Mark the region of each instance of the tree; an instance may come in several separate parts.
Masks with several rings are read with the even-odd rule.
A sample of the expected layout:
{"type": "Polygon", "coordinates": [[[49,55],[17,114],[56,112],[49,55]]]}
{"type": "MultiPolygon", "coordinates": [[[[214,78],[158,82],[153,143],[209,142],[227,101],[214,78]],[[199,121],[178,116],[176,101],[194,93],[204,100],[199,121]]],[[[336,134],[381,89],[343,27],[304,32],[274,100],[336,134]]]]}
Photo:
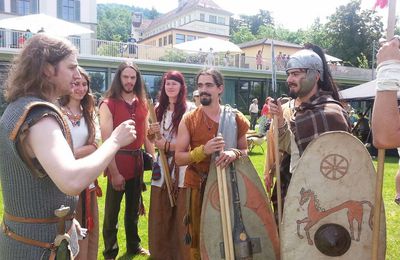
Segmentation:
{"type": "Polygon", "coordinates": [[[326,29],[326,43],[330,43],[327,47],[328,52],[356,66],[361,65],[361,61],[365,62],[365,61],[361,54],[364,53],[367,60],[371,60],[372,56],[372,48],[373,40],[378,39],[381,37],[383,30],[383,24],[381,21],[381,17],[374,15],[374,11],[368,10],[360,11],[361,0],[353,0],[346,5],[338,7],[335,13],[329,17],[329,20],[325,27],[326,29]]]}
{"type": "Polygon", "coordinates": [[[274,24],[274,20],[272,16],[269,11],[260,9],[258,14],[250,16],[248,15],[240,15],[240,19],[231,18],[230,21],[231,29],[230,31],[231,35],[237,32],[243,27],[245,27],[249,29],[253,35],[256,35],[262,25],[272,25],[274,24]]]}
{"type": "Polygon", "coordinates": [[[98,24],[97,25],[97,37],[98,39],[114,41],[121,41],[126,42],[131,34],[131,16],[132,12],[142,12],[144,18],[149,19],[153,19],[157,18],[160,14],[153,8],[150,10],[137,7],[117,4],[98,4],[97,7],[98,24]]]}
{"type": "Polygon", "coordinates": [[[251,33],[250,29],[246,27],[240,27],[239,30],[231,35],[231,39],[233,43],[238,44],[250,41],[255,40],[255,36],[251,33]]]}

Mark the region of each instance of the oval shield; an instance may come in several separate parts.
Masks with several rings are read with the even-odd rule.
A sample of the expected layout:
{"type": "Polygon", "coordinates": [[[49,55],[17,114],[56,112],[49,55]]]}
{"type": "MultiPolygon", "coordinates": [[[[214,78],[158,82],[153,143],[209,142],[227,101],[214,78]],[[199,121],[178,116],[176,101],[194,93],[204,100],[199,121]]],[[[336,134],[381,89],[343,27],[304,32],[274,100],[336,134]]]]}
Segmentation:
{"type": "MultiPolygon", "coordinates": [[[[283,214],[281,238],[282,248],[282,259],[286,260],[301,259],[346,259],[371,259],[372,244],[374,200],[376,177],[376,173],[370,155],[362,143],[356,138],[347,132],[326,132],[310,143],[304,152],[292,177],[285,201],[283,214]]],[[[385,243],[386,233],[384,210],[382,206],[381,214],[379,259],[385,259],[385,243]]]]}

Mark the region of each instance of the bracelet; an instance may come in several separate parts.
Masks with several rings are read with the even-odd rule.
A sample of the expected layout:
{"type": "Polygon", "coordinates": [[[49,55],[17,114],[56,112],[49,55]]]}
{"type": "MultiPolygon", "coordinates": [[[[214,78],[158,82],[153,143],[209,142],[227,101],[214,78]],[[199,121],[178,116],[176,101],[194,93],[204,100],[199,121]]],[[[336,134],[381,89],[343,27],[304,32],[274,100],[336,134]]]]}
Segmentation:
{"type": "Polygon", "coordinates": [[[400,87],[400,63],[397,61],[391,60],[381,63],[377,68],[377,79],[376,90],[379,91],[398,91],[400,87]]]}
{"type": "Polygon", "coordinates": [[[201,145],[197,147],[190,151],[190,161],[193,162],[198,163],[204,160],[207,156],[204,151],[204,145],[201,145]]]}

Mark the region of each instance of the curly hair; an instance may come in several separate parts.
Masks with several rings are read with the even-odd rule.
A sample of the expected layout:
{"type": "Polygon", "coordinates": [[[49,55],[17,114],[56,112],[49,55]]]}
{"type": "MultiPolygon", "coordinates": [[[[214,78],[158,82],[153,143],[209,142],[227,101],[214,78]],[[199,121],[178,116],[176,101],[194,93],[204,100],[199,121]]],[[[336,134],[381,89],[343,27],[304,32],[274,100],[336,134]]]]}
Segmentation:
{"type": "Polygon", "coordinates": [[[58,63],[71,55],[77,55],[77,50],[68,40],[47,35],[48,34],[37,34],[27,41],[26,45],[18,55],[13,60],[8,76],[4,93],[5,98],[8,103],[14,101],[20,97],[31,95],[47,100],[52,96],[56,88],[53,83],[50,82],[45,74],[46,66],[51,65],[55,68],[56,74],[58,70],[58,63]]]}

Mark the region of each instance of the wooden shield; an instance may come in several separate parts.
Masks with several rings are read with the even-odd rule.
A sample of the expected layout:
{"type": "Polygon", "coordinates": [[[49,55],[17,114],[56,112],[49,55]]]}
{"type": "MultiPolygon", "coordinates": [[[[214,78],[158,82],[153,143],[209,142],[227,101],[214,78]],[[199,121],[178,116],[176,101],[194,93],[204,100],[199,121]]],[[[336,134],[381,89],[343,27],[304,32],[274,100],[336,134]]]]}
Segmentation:
{"type": "MultiPolygon", "coordinates": [[[[282,260],[305,259],[371,259],[372,249],[372,226],[376,177],[375,170],[369,153],[358,139],[346,132],[330,132],[321,135],[310,143],[303,154],[296,169],[293,174],[285,200],[281,235],[282,253],[282,260]]],[[[385,213],[382,206],[381,214],[379,259],[384,259],[385,255],[386,241],[385,213]]]]}
{"type": "MultiPolygon", "coordinates": [[[[279,259],[279,240],[275,220],[270,206],[270,202],[263,187],[259,177],[248,156],[238,160],[234,163],[236,174],[238,193],[240,197],[240,204],[242,220],[247,234],[250,238],[252,246],[252,259],[279,259]]],[[[202,208],[200,230],[200,250],[202,259],[224,259],[223,238],[221,223],[221,218],[218,189],[215,164],[212,163],[206,184],[202,208]]],[[[232,202],[232,189],[229,166],[226,170],[229,194],[230,212],[232,228],[234,232],[235,221],[239,221],[234,213],[232,202]]],[[[234,240],[235,254],[241,249],[235,241],[235,234],[233,234],[234,240]]]]}

